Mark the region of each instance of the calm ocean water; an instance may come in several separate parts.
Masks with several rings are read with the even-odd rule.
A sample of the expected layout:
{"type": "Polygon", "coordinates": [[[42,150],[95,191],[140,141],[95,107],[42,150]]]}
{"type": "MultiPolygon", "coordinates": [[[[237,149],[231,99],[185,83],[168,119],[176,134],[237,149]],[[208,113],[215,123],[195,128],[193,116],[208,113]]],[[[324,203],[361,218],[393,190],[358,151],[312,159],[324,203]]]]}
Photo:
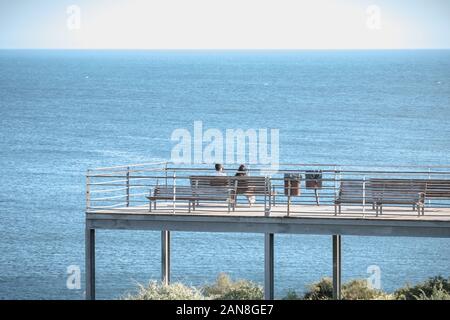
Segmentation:
{"type": "MultiPolygon", "coordinates": [[[[168,159],[172,145],[170,134],[176,128],[192,129],[194,120],[202,120],[205,128],[280,128],[280,157],[283,162],[311,163],[400,164],[450,164],[450,51],[315,51],[293,52],[178,52],[115,51],[0,51],[0,218],[0,298],[83,299],[84,283],[84,173],[87,168],[168,159]],[[68,290],[66,285],[68,265],[79,265],[83,273],[82,290],[68,290]]],[[[383,290],[391,291],[407,282],[415,283],[433,275],[450,275],[450,239],[343,237],[343,279],[366,277],[368,265],[380,265],[383,290]]],[[[173,233],[172,279],[195,285],[211,281],[223,270],[234,277],[263,282],[263,236],[250,234],[173,233]]],[[[97,289],[99,298],[116,298],[135,288],[136,283],[160,278],[160,241],[158,232],[100,231],[97,240],[97,289]]],[[[331,238],[323,236],[295,236],[281,235],[276,237],[276,294],[281,297],[289,288],[303,291],[306,285],[331,274],[331,238]]]]}

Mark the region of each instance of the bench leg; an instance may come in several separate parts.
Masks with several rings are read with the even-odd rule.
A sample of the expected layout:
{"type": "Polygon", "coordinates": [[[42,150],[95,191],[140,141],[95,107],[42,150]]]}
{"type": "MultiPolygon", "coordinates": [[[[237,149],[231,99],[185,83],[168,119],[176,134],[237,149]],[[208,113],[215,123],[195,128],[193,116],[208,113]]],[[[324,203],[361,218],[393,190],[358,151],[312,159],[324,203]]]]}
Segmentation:
{"type": "Polygon", "coordinates": [[[191,202],[189,199],[188,204],[188,213],[191,213],[191,202]]]}
{"type": "Polygon", "coordinates": [[[149,212],[152,212],[152,202],[150,199],[149,204],[149,212]]]}
{"type": "Polygon", "coordinates": [[[334,208],[334,210],[335,214],[333,215],[337,216],[337,206],[335,203],[334,208]]]}
{"type": "Polygon", "coordinates": [[[339,204],[339,209],[338,212],[340,216],[341,213],[341,204],[339,204]]]}
{"type": "Polygon", "coordinates": [[[376,209],[376,215],[378,218],[379,212],[379,205],[377,204],[375,205],[376,209]]]}

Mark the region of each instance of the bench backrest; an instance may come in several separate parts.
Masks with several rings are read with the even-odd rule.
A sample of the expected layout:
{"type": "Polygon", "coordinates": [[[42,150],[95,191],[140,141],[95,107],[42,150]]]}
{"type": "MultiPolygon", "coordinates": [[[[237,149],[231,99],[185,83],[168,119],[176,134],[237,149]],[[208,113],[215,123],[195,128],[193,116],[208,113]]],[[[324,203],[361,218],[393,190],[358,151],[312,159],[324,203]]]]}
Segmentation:
{"type": "Polygon", "coordinates": [[[427,186],[425,182],[412,179],[371,179],[370,181],[373,195],[376,200],[381,202],[402,203],[412,203],[416,202],[420,199],[425,195],[427,186]]]}
{"type": "Polygon", "coordinates": [[[426,198],[433,198],[435,199],[440,198],[445,198],[449,199],[450,197],[450,180],[430,179],[421,180],[426,183],[426,198]]]}
{"type": "Polygon", "coordinates": [[[344,203],[364,203],[364,196],[367,203],[371,202],[373,198],[372,196],[372,192],[369,181],[363,182],[365,181],[355,181],[350,180],[346,181],[341,181],[340,186],[338,200],[344,203]]]}
{"type": "Polygon", "coordinates": [[[237,186],[236,192],[238,194],[261,195],[267,194],[270,190],[270,184],[269,180],[262,176],[236,176],[232,178],[233,184],[237,186]]]}
{"type": "Polygon", "coordinates": [[[189,177],[192,190],[195,195],[199,197],[210,198],[227,198],[231,194],[231,190],[233,190],[232,182],[229,177],[225,176],[209,176],[203,175],[201,176],[191,176],[189,177]]]}
{"type": "Polygon", "coordinates": [[[153,192],[153,196],[164,197],[173,197],[174,195],[174,190],[176,196],[181,196],[179,197],[186,196],[192,196],[192,188],[188,186],[183,186],[165,185],[163,186],[157,186],[155,187],[153,192]]]}
{"type": "Polygon", "coordinates": [[[208,189],[213,190],[218,188],[220,190],[224,188],[224,187],[228,190],[234,190],[238,194],[243,194],[243,193],[255,195],[263,195],[269,191],[270,187],[268,182],[265,177],[259,176],[190,176],[191,185],[193,189],[203,188],[206,192],[208,189]]]}

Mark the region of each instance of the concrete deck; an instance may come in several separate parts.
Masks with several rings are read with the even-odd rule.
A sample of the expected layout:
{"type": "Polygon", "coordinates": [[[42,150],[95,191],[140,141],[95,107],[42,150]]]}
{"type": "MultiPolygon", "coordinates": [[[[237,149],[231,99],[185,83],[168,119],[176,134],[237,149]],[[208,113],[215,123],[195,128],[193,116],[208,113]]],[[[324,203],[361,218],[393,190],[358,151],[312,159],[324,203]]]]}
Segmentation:
{"type": "MultiPolygon", "coordinates": [[[[403,220],[444,221],[450,221],[450,208],[425,207],[425,215],[418,215],[417,211],[413,211],[411,207],[401,207],[383,206],[383,213],[377,217],[375,211],[368,204],[363,211],[363,206],[342,206],[342,213],[335,216],[334,205],[316,205],[296,204],[290,205],[290,211],[288,216],[286,204],[272,206],[269,216],[270,217],[315,218],[323,218],[346,219],[358,218],[382,220],[403,220]]],[[[149,205],[133,206],[89,211],[93,213],[106,214],[125,214],[148,215],[164,215],[213,216],[236,217],[265,217],[264,205],[260,204],[255,204],[251,206],[247,204],[238,204],[235,210],[228,212],[227,207],[224,203],[214,203],[208,202],[202,203],[194,210],[189,211],[187,204],[180,202],[174,207],[172,203],[160,201],[157,205],[157,209],[152,209],[149,213],[149,205]]]]}
{"type": "Polygon", "coordinates": [[[187,204],[177,203],[174,213],[173,204],[160,202],[156,209],[149,213],[148,205],[110,209],[87,213],[87,226],[96,229],[129,229],[216,232],[290,233],[307,234],[386,236],[409,236],[450,237],[450,208],[426,208],[425,215],[420,216],[410,207],[385,207],[382,215],[377,216],[369,205],[363,214],[362,206],[344,206],[340,215],[334,216],[334,205],[291,205],[289,217],[285,205],[278,205],[272,208],[270,215],[265,216],[263,205],[256,204],[251,207],[247,204],[239,204],[235,211],[227,212],[226,204],[214,203],[203,203],[194,211],[188,212],[187,204]]]}

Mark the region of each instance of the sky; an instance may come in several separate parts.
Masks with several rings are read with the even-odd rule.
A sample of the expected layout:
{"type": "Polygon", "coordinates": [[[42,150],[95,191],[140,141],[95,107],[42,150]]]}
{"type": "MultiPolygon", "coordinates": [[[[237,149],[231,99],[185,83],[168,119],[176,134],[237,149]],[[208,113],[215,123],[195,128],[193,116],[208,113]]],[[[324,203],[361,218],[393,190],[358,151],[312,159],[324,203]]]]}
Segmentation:
{"type": "Polygon", "coordinates": [[[124,49],[392,49],[415,48],[450,48],[450,0],[252,0],[0,0],[0,48],[124,49]]]}

